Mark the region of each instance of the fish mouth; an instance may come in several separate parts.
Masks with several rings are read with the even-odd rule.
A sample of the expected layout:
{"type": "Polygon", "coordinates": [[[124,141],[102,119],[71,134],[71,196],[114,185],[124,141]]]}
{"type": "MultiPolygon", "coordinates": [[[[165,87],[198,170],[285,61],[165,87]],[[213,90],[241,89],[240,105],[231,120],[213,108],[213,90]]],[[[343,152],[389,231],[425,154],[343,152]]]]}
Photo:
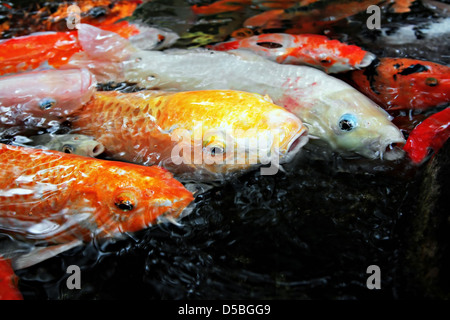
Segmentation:
{"type": "Polygon", "coordinates": [[[96,157],[103,153],[105,150],[104,144],[97,142],[93,144],[92,145],[88,151],[88,156],[91,157],[96,157]]]}

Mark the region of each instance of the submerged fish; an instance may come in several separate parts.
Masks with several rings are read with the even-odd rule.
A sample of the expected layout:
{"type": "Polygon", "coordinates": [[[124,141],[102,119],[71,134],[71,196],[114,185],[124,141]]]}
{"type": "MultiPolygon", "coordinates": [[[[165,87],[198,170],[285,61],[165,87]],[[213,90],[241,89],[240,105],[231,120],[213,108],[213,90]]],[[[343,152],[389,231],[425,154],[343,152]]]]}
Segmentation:
{"type": "Polygon", "coordinates": [[[47,1],[44,5],[35,2],[31,2],[26,5],[13,5],[6,11],[5,16],[7,23],[0,24],[0,35],[4,38],[6,34],[9,37],[16,37],[39,31],[67,31],[67,19],[71,17],[77,17],[84,23],[88,23],[95,26],[112,24],[121,19],[131,16],[138,6],[143,1],[135,0],[77,0],[76,2],[70,1],[47,1]]]}
{"type": "Polygon", "coordinates": [[[57,135],[53,134],[40,134],[42,135],[31,136],[26,144],[26,145],[31,146],[48,149],[70,154],[74,154],[82,156],[92,157],[96,157],[103,153],[105,149],[102,144],[94,140],[94,138],[88,136],[76,134],[61,134],[57,135]]]}
{"type": "Polygon", "coordinates": [[[411,131],[404,148],[412,161],[417,164],[423,163],[431,154],[435,155],[450,137],[450,108],[443,109],[444,110],[434,114],[427,118],[411,131]]]}
{"type": "Polygon", "coordinates": [[[0,300],[23,300],[22,295],[18,289],[17,286],[18,279],[13,270],[11,266],[10,262],[4,259],[0,255],[0,300]]]}
{"type": "Polygon", "coordinates": [[[244,27],[262,30],[284,29],[286,33],[294,34],[305,33],[321,33],[325,29],[343,19],[364,11],[371,5],[375,5],[384,1],[382,0],[359,0],[347,1],[337,0],[331,1],[319,0],[307,5],[297,4],[289,8],[269,10],[249,18],[244,23],[244,27]]]}
{"type": "Polygon", "coordinates": [[[164,169],[156,166],[149,167],[66,154],[60,152],[23,147],[11,146],[1,144],[0,149],[0,160],[2,164],[0,171],[0,230],[11,235],[17,240],[27,240],[47,244],[62,244],[74,241],[88,241],[94,237],[110,237],[126,232],[134,232],[145,228],[156,222],[158,218],[164,215],[177,217],[193,199],[192,194],[188,191],[164,169]]]}
{"type": "MultiPolygon", "coordinates": [[[[25,36],[4,40],[0,40],[0,75],[15,73],[36,69],[40,67],[48,67],[59,68],[65,66],[71,57],[83,50],[78,39],[79,33],[76,29],[75,31],[57,32],[52,31],[35,33],[25,36]]],[[[117,34],[128,39],[137,48],[148,50],[165,48],[171,45],[178,39],[178,35],[172,32],[136,24],[130,24],[126,21],[115,24],[100,26],[101,30],[106,30],[111,33],[117,34]]]]}
{"type": "Polygon", "coordinates": [[[66,70],[53,70],[37,71],[2,77],[0,79],[0,126],[18,126],[45,127],[50,125],[52,121],[56,121],[60,122],[92,98],[96,88],[96,78],[86,69],[68,69],[66,70]]]}
{"type": "Polygon", "coordinates": [[[259,55],[279,63],[291,64],[308,65],[318,68],[328,73],[334,73],[363,68],[369,65],[375,59],[375,55],[362,49],[358,46],[345,44],[337,40],[332,40],[324,36],[311,34],[293,35],[292,34],[264,34],[239,40],[230,41],[209,46],[212,50],[226,51],[236,49],[247,49],[259,55]]]}
{"type": "Polygon", "coordinates": [[[207,90],[175,93],[153,91],[142,91],[133,93],[107,92],[98,92],[93,100],[81,109],[78,116],[70,121],[74,132],[90,135],[105,146],[105,155],[115,159],[148,165],[159,164],[184,178],[199,180],[213,180],[226,178],[231,174],[238,174],[257,166],[271,162],[274,166],[291,159],[307,141],[306,129],[297,117],[283,108],[275,105],[269,99],[258,94],[228,90],[207,90]]]}
{"type": "Polygon", "coordinates": [[[356,87],[376,102],[388,110],[404,109],[426,109],[430,107],[443,105],[450,102],[450,67],[428,61],[403,58],[381,58],[374,61],[372,65],[363,70],[353,71],[351,77],[356,87]]]}

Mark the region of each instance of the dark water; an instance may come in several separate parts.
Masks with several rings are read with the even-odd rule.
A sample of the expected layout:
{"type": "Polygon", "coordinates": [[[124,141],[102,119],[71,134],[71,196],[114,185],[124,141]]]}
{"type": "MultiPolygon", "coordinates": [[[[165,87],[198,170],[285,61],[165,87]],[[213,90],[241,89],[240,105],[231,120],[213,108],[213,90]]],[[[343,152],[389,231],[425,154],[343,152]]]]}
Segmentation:
{"type": "MultiPolygon", "coordinates": [[[[371,161],[363,159],[343,159],[334,153],[324,158],[318,150],[307,149],[281,172],[274,176],[261,176],[258,170],[233,179],[196,196],[194,211],[180,221],[180,225],[160,224],[114,242],[92,243],[79,247],[17,273],[20,279],[19,287],[25,299],[365,299],[440,298],[449,296],[449,280],[443,270],[437,277],[433,272],[448,268],[448,214],[442,206],[448,189],[448,166],[450,147],[448,143],[435,158],[421,167],[413,167],[406,159],[393,162],[371,161]],[[74,264],[81,268],[81,290],[69,290],[66,285],[68,266],[74,264]],[[369,290],[366,285],[369,265],[378,265],[381,271],[381,290],[369,290]],[[423,258],[434,244],[437,254],[423,258]],[[436,184],[440,189],[434,193],[426,191],[436,184]],[[421,219],[423,212],[428,212],[429,220],[421,219]],[[427,176],[434,177],[441,177],[427,182],[427,176]],[[436,225],[437,221],[443,223],[439,229],[436,225]]],[[[158,1],[147,2],[135,12],[134,18],[178,32],[182,37],[175,46],[184,47],[198,46],[227,39],[231,32],[241,27],[245,18],[262,11],[250,6],[241,11],[197,18],[189,9],[189,5],[213,1],[158,1]]],[[[361,14],[347,21],[340,22],[330,31],[333,36],[356,42],[363,34],[361,27],[368,15],[361,14]]],[[[409,23],[419,16],[424,19],[433,19],[436,14],[415,3],[412,13],[400,15],[386,14],[385,18],[391,21],[409,23]]],[[[105,85],[102,89],[136,90],[126,84],[114,88],[105,85]]],[[[444,60],[438,52],[429,51],[438,60],[444,60]]],[[[387,48],[378,48],[377,55],[387,48]]]]}

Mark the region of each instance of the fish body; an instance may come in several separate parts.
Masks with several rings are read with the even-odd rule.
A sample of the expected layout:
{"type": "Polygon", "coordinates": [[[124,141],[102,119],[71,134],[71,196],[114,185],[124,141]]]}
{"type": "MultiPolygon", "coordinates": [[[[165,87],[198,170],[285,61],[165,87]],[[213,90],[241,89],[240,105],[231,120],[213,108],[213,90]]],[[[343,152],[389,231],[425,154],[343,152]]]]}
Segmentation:
{"type": "Polygon", "coordinates": [[[6,76],[0,78],[0,126],[18,126],[22,125],[35,127],[42,127],[49,126],[52,121],[61,121],[92,98],[94,94],[97,82],[94,76],[86,69],[69,69],[65,70],[48,70],[28,72],[14,75],[6,76]]]}
{"type": "Polygon", "coordinates": [[[430,152],[435,155],[450,137],[450,107],[443,110],[430,116],[414,128],[411,132],[404,147],[404,149],[414,163],[419,164],[423,163],[429,157],[430,152]]]}
{"type": "MultiPolygon", "coordinates": [[[[79,41],[79,30],[63,31],[59,32],[51,31],[34,33],[29,35],[8,39],[0,41],[0,75],[11,74],[32,70],[42,67],[47,67],[60,68],[66,65],[73,55],[84,51],[79,41]]],[[[102,25],[99,30],[120,35],[121,37],[129,39],[132,44],[137,48],[149,50],[163,48],[172,44],[178,39],[178,35],[172,32],[161,30],[154,28],[135,24],[131,24],[126,21],[123,21],[116,24],[108,25],[102,25]]]]}
{"type": "Polygon", "coordinates": [[[9,261],[4,259],[0,255],[0,300],[23,300],[22,295],[18,289],[17,286],[18,279],[13,270],[9,261]]]}
{"type": "Polygon", "coordinates": [[[276,155],[281,162],[290,160],[308,140],[306,129],[297,117],[283,108],[273,104],[269,98],[253,93],[225,90],[201,90],[203,91],[179,92],[140,91],[135,93],[105,92],[98,92],[92,102],[85,105],[71,121],[73,132],[92,136],[105,146],[105,155],[113,159],[148,165],[158,164],[183,177],[207,180],[227,178],[231,174],[244,172],[256,166],[268,163],[265,159],[276,155]]]}
{"type": "Polygon", "coordinates": [[[62,244],[80,240],[88,241],[95,237],[101,238],[112,237],[125,232],[133,232],[143,229],[156,222],[163,215],[177,217],[193,199],[192,194],[166,170],[156,166],[148,167],[125,163],[102,160],[46,150],[6,145],[1,144],[0,149],[0,160],[2,164],[0,171],[0,231],[12,235],[16,240],[29,241],[40,244],[62,244]]]}
{"type": "Polygon", "coordinates": [[[242,50],[223,51],[197,50],[167,50],[163,52],[138,52],[131,56],[123,65],[123,76],[131,82],[137,82],[141,87],[174,90],[231,89],[257,93],[270,96],[274,103],[284,107],[299,117],[308,128],[310,136],[316,137],[329,144],[333,149],[342,153],[359,154],[373,159],[382,156],[387,146],[394,143],[404,144],[404,139],[400,131],[390,122],[391,118],[388,114],[368,98],[346,83],[319,70],[306,66],[283,65],[268,60],[250,52],[242,50]],[[346,127],[347,119],[355,125],[350,127],[346,127]]]}
{"type": "Polygon", "coordinates": [[[356,87],[373,100],[378,103],[387,110],[408,109],[416,109],[423,110],[432,107],[443,105],[450,102],[450,67],[428,61],[404,58],[381,58],[376,60],[368,67],[364,70],[353,71],[351,77],[356,87]]]}
{"type": "Polygon", "coordinates": [[[61,134],[57,135],[53,134],[40,134],[42,135],[31,136],[26,144],[29,146],[33,146],[46,149],[58,151],[70,154],[74,154],[82,156],[92,157],[96,157],[100,155],[105,150],[104,146],[100,143],[94,140],[94,138],[89,136],[73,134],[61,134]]]}
{"type": "Polygon", "coordinates": [[[345,44],[337,40],[333,40],[321,35],[307,34],[295,35],[276,33],[272,34],[264,34],[250,37],[243,39],[225,42],[210,46],[208,47],[214,50],[225,51],[237,49],[246,49],[271,60],[280,63],[299,65],[307,65],[316,67],[328,73],[334,73],[367,67],[376,58],[373,54],[364,50],[358,46],[345,44]]]}

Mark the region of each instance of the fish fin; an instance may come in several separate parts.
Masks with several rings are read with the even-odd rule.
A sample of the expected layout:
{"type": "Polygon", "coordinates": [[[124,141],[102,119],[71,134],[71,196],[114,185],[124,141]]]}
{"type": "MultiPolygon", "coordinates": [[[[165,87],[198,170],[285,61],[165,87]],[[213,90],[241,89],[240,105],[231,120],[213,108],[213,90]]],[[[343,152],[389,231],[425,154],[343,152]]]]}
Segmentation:
{"type": "Polygon", "coordinates": [[[83,244],[82,240],[73,240],[72,242],[57,245],[53,245],[44,247],[35,247],[27,253],[16,257],[11,258],[11,261],[13,269],[16,270],[24,269],[56,256],[61,253],[83,244]]]}
{"type": "Polygon", "coordinates": [[[136,50],[129,41],[116,33],[111,31],[104,30],[88,24],[80,24],[78,31],[78,39],[81,46],[88,56],[95,59],[102,60],[111,60],[122,61],[130,56],[136,50]]]}

